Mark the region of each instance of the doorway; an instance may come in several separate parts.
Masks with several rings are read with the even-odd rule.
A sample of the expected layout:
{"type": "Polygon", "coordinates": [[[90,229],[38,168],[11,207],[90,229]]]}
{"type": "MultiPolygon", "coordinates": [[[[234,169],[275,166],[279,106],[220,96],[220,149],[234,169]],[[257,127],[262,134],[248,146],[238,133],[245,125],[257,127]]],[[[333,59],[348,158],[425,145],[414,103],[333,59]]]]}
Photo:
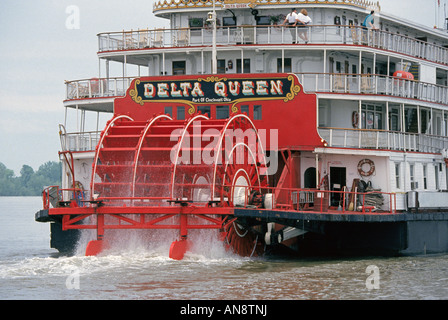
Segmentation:
{"type": "MultiPolygon", "coordinates": [[[[346,185],[346,168],[344,167],[330,167],[330,190],[333,191],[342,191],[346,185]]],[[[337,206],[342,205],[342,193],[331,193],[330,202],[331,200],[331,206],[337,206]]]]}
{"type": "Polygon", "coordinates": [[[305,170],[304,177],[304,188],[308,189],[309,188],[315,189],[316,187],[316,168],[312,167],[309,167],[309,168],[305,170]]]}

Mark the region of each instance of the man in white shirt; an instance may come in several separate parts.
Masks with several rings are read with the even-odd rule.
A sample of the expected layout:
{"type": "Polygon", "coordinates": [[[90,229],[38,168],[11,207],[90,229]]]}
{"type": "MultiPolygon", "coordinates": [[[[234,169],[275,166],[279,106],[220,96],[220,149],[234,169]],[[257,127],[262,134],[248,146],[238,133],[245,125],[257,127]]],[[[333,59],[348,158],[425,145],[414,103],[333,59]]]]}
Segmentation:
{"type": "Polygon", "coordinates": [[[291,12],[287,15],[282,25],[282,26],[286,24],[290,27],[290,30],[293,41],[292,42],[294,45],[296,42],[296,28],[295,28],[297,24],[297,11],[294,7],[291,12]]]}

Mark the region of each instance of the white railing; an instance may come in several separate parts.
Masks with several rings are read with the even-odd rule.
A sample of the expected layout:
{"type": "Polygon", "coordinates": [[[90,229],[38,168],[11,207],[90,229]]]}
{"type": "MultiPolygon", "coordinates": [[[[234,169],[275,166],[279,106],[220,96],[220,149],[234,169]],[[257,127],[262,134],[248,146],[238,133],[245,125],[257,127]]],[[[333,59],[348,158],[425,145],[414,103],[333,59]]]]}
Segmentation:
{"type": "MultiPolygon", "coordinates": [[[[386,95],[414,99],[443,104],[448,104],[448,87],[434,84],[382,75],[352,74],[335,74],[313,73],[298,73],[297,75],[306,92],[342,93],[353,94],[367,94],[386,95]]],[[[119,96],[124,96],[131,82],[136,77],[127,77],[125,78],[109,78],[77,80],[66,82],[67,90],[67,100],[76,99],[119,96]]]]}
{"type": "MultiPolygon", "coordinates": [[[[217,27],[217,45],[257,44],[261,45],[278,44],[305,43],[300,36],[303,32],[307,34],[309,44],[350,44],[377,48],[424,59],[439,63],[448,64],[448,49],[443,47],[403,35],[380,30],[367,30],[357,26],[323,25],[312,25],[305,28],[292,28],[276,25],[258,26],[247,25],[234,27],[217,27]]],[[[209,26],[204,28],[158,29],[102,33],[98,35],[99,52],[152,48],[204,46],[210,46],[212,42],[212,30],[209,26]]]]}
{"type": "MultiPolygon", "coordinates": [[[[392,131],[357,129],[330,128],[319,128],[319,133],[323,139],[325,139],[329,147],[359,148],[372,149],[398,150],[403,151],[430,152],[439,153],[444,149],[448,149],[448,137],[423,134],[399,132],[392,131]]],[[[61,138],[64,142],[64,148],[68,151],[94,151],[100,136],[101,131],[90,131],[92,132],[72,133],[66,133],[62,134],[61,138]]]]}
{"type": "Polygon", "coordinates": [[[413,133],[377,130],[355,129],[333,128],[319,128],[318,131],[322,138],[325,139],[329,147],[357,148],[370,149],[379,149],[422,152],[430,152],[439,153],[444,149],[448,149],[448,137],[430,135],[413,133]]]}
{"type": "Polygon", "coordinates": [[[135,77],[118,77],[114,78],[103,78],[99,79],[97,78],[68,81],[66,83],[66,99],[69,100],[73,99],[94,98],[101,97],[124,96],[131,82],[135,77]]]}
{"type": "Polygon", "coordinates": [[[417,99],[425,101],[443,104],[448,104],[448,87],[417,81],[383,75],[357,74],[336,74],[314,73],[299,73],[297,75],[306,92],[318,92],[341,93],[386,95],[407,98],[417,99]]]}
{"type": "Polygon", "coordinates": [[[100,136],[101,132],[99,131],[90,131],[92,132],[87,132],[65,133],[61,134],[61,140],[63,144],[64,151],[94,151],[99,141],[100,136]]]}

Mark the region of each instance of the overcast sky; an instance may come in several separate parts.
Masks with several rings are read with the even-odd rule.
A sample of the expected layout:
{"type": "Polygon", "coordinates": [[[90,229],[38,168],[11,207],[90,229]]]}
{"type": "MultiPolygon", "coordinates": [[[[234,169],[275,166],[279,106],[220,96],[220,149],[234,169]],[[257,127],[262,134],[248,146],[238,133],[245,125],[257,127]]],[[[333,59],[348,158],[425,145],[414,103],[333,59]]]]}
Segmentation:
{"type": "MultiPolygon", "coordinates": [[[[97,34],[101,32],[151,28],[170,25],[166,20],[155,18],[152,12],[154,0],[17,0],[0,0],[0,155],[0,161],[20,176],[20,170],[25,163],[37,170],[40,165],[48,161],[58,161],[58,153],[60,146],[58,131],[58,124],[64,122],[64,109],[62,103],[65,93],[64,80],[73,80],[95,77],[98,73],[98,60],[96,54],[98,47],[97,34]],[[79,10],[79,28],[73,29],[67,28],[66,22],[72,12],[66,13],[67,8],[74,4],[79,10]]],[[[382,11],[432,27],[435,23],[437,0],[381,0],[382,11]]],[[[443,9],[448,0],[440,0],[439,27],[444,19],[443,9]]]]}

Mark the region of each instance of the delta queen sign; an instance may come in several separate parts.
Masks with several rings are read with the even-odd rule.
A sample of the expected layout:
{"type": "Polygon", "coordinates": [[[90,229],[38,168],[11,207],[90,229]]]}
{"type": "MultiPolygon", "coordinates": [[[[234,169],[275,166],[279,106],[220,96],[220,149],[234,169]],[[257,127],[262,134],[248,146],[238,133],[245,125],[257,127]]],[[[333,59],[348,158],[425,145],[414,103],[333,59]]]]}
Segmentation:
{"type": "Polygon", "coordinates": [[[316,95],[305,93],[295,74],[274,73],[276,74],[221,74],[217,75],[185,76],[142,77],[133,80],[125,97],[116,99],[114,105],[115,115],[127,115],[138,121],[147,121],[157,114],[164,113],[167,107],[175,108],[184,107],[187,117],[197,114],[199,106],[210,106],[212,110],[211,117],[215,116],[213,106],[229,106],[230,115],[241,112],[242,106],[249,107],[248,117],[252,118],[258,129],[275,129],[279,131],[279,147],[300,150],[312,150],[316,147],[323,147],[323,142],[317,131],[317,110],[316,95]],[[262,110],[261,119],[254,119],[253,106],[261,106],[262,110]]]}

